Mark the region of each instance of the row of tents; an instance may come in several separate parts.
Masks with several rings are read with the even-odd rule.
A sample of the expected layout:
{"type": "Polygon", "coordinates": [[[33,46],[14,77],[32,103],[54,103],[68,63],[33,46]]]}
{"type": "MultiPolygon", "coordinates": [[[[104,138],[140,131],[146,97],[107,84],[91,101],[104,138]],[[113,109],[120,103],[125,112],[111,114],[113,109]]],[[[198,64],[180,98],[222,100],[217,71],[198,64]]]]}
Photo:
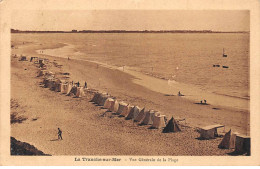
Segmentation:
{"type": "Polygon", "coordinates": [[[37,77],[39,77],[43,76],[44,77],[42,83],[45,88],[48,88],[53,91],[60,92],[69,96],[71,96],[80,97],[85,96],[84,88],[80,86],[78,86],[67,80],[68,76],[69,75],[65,75],[59,78],[54,76],[56,75],[55,74],[49,71],[45,70],[40,70],[38,73],[37,77]]]}
{"type": "MultiPolygon", "coordinates": [[[[139,106],[134,106],[121,101],[120,102],[115,98],[105,93],[96,92],[91,101],[100,106],[121,117],[125,117],[126,120],[132,120],[140,125],[150,125],[150,128],[161,129],[163,133],[176,132],[182,131],[177,121],[173,117],[167,122],[166,116],[162,114],[158,111],[153,110],[144,108],[140,108],[139,106]]],[[[80,97],[85,96],[84,88],[76,85],[68,81],[68,73],[64,73],[62,77],[59,78],[55,76],[55,74],[42,68],[38,73],[37,77],[43,76],[43,83],[44,87],[49,88],[54,91],[71,96],[80,97]]],[[[241,135],[237,133],[231,132],[231,128],[224,136],[218,147],[222,149],[235,149],[234,153],[235,152],[241,154],[245,153],[250,154],[250,137],[241,135]]],[[[212,125],[200,129],[200,138],[205,139],[214,139],[218,135],[217,128],[224,127],[223,125],[212,125]]]]}
{"type": "Polygon", "coordinates": [[[144,108],[140,108],[139,106],[134,106],[126,103],[122,101],[118,102],[118,100],[112,97],[106,93],[101,93],[97,92],[94,96],[91,101],[100,106],[103,106],[103,108],[108,110],[116,115],[123,117],[127,120],[132,120],[140,125],[151,125],[151,128],[158,129],[163,129],[163,132],[176,132],[181,131],[181,129],[178,124],[176,120],[172,117],[168,122],[166,116],[162,114],[158,111],[153,110],[144,108]]]}

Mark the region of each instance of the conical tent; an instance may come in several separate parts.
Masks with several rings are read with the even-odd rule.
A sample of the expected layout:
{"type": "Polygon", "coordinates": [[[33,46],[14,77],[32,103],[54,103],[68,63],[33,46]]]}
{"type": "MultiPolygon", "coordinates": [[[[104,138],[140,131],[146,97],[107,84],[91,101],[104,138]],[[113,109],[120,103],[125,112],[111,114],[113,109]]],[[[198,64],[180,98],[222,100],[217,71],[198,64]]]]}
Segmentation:
{"type": "Polygon", "coordinates": [[[71,88],[71,89],[67,95],[71,96],[75,96],[77,92],[77,88],[78,87],[74,86],[72,87],[71,88]]]}
{"type": "Polygon", "coordinates": [[[231,149],[235,148],[236,134],[231,131],[231,128],[230,131],[225,134],[221,142],[218,146],[220,148],[227,149],[231,149]]]}
{"type": "Polygon", "coordinates": [[[145,109],[144,107],[136,117],[134,120],[135,122],[139,122],[143,120],[145,116],[145,109]]]}
{"type": "Polygon", "coordinates": [[[154,114],[155,114],[154,110],[150,110],[146,112],[145,115],[145,116],[142,122],[141,123],[141,124],[146,125],[148,125],[153,124],[154,114]]]}
{"type": "Polygon", "coordinates": [[[123,110],[121,114],[120,112],[120,116],[122,116],[126,117],[130,112],[133,108],[135,106],[131,106],[129,103],[127,106],[123,106],[123,110]]]}
{"type": "Polygon", "coordinates": [[[119,115],[123,112],[125,106],[126,108],[127,104],[123,102],[120,102],[119,105],[118,111],[115,113],[119,115]]]}
{"type": "Polygon", "coordinates": [[[84,90],[83,87],[77,87],[76,93],[76,97],[80,97],[85,96],[84,90]]]}
{"type": "Polygon", "coordinates": [[[152,126],[153,128],[157,128],[158,129],[166,127],[165,120],[165,115],[160,115],[158,116],[154,116],[154,118],[152,126]]]}
{"type": "Polygon", "coordinates": [[[134,106],[133,110],[132,108],[131,110],[127,116],[126,118],[127,120],[136,118],[136,117],[139,113],[141,109],[137,106],[134,106]]]}
{"type": "Polygon", "coordinates": [[[113,112],[117,112],[118,110],[119,104],[117,100],[114,100],[111,104],[111,105],[109,109],[109,111],[113,112]]]}
{"type": "Polygon", "coordinates": [[[68,85],[66,89],[68,90],[66,90],[66,94],[67,96],[70,92],[72,88],[72,84],[70,83],[68,83],[68,85]]]}
{"type": "Polygon", "coordinates": [[[112,106],[111,105],[114,101],[114,99],[110,98],[108,98],[108,100],[107,98],[103,107],[106,109],[108,109],[112,106]]]}
{"type": "Polygon", "coordinates": [[[169,121],[165,128],[163,130],[164,133],[172,132],[176,132],[181,131],[181,130],[174,118],[172,117],[169,121]]]}

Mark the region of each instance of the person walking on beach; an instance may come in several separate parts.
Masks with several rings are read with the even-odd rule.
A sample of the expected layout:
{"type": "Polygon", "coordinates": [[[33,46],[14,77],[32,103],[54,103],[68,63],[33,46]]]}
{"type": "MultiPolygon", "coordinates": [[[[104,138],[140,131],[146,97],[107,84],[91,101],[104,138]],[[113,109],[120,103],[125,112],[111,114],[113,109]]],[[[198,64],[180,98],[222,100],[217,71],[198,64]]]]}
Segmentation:
{"type": "Polygon", "coordinates": [[[208,101],[204,100],[204,104],[208,104],[206,102],[208,101]]]}
{"type": "Polygon", "coordinates": [[[58,128],[58,139],[61,139],[62,141],[62,130],[61,132],[60,128],[58,128]]]}
{"type": "Polygon", "coordinates": [[[85,81],[84,89],[85,88],[87,88],[87,82],[85,81]]]}

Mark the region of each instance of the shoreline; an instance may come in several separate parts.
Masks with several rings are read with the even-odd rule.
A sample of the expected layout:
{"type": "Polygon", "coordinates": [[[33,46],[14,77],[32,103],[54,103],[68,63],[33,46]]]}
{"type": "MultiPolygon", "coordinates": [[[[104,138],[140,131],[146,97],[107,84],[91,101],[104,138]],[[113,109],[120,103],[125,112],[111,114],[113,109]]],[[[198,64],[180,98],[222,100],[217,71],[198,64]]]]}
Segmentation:
{"type": "Polygon", "coordinates": [[[186,84],[179,82],[174,81],[174,83],[169,84],[170,78],[167,82],[167,79],[163,79],[159,77],[155,77],[151,75],[148,75],[138,71],[131,67],[126,66],[122,67],[111,65],[97,61],[81,58],[86,56],[86,54],[79,52],[75,52],[74,45],[69,44],[63,42],[64,46],[56,48],[49,49],[45,49],[43,53],[36,52],[41,55],[46,55],[56,57],[67,58],[84,61],[94,63],[107,68],[121,71],[121,72],[129,74],[136,78],[132,81],[135,83],[156,92],[159,92],[166,95],[177,95],[178,91],[182,88],[181,93],[185,95],[184,98],[192,101],[197,103],[201,100],[205,99],[211,104],[215,106],[228,107],[245,110],[245,111],[249,111],[249,104],[250,98],[243,98],[243,97],[220,94],[213,92],[209,92],[201,89],[194,85],[186,84]],[[158,84],[152,86],[149,84],[154,84],[152,83],[158,84]],[[200,93],[200,95],[197,94],[200,93]]]}
{"type": "MultiPolygon", "coordinates": [[[[212,105],[203,106],[194,104],[190,101],[181,97],[165,96],[161,93],[152,91],[131,81],[136,77],[125,73],[116,69],[109,69],[101,66],[97,68],[97,64],[78,60],[68,60],[65,58],[46,56],[51,62],[51,71],[56,72],[69,72],[71,80],[83,82],[87,80],[89,88],[107,92],[118,99],[134,105],[151,109],[159,110],[168,117],[174,116],[176,118],[180,117],[185,118],[187,123],[183,129],[183,132],[165,134],[158,130],[152,130],[145,126],[139,126],[131,121],[111,115],[100,117],[105,111],[89,102],[93,96],[88,93],[86,97],[80,98],[75,98],[67,96],[61,94],[39,86],[40,78],[35,78],[37,69],[33,63],[27,62],[12,61],[11,68],[12,73],[11,80],[12,87],[11,96],[18,100],[18,107],[14,111],[29,118],[22,123],[11,125],[11,136],[35,146],[47,154],[58,155],[172,155],[178,156],[183,155],[212,156],[227,155],[234,150],[224,150],[217,147],[221,140],[221,138],[205,141],[196,139],[199,135],[194,128],[217,123],[224,124],[227,132],[229,128],[240,133],[247,133],[249,136],[250,130],[247,125],[249,116],[247,113],[225,108],[218,110],[214,110],[212,105]],[[56,141],[56,131],[57,127],[62,128],[64,135],[64,140],[60,141],[56,141]],[[53,62],[63,65],[61,69],[52,65],[53,62]]],[[[18,53],[20,50],[28,56],[42,56],[36,53],[34,49],[40,48],[44,46],[36,46],[32,44],[24,48],[19,48],[11,52],[18,53]]]]}

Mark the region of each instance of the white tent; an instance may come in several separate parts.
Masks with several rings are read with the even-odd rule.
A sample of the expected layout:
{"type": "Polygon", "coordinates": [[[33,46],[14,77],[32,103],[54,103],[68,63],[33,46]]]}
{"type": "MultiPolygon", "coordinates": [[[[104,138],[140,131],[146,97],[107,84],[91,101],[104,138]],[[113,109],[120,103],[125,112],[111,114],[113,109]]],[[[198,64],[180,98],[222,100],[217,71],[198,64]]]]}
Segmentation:
{"type": "Polygon", "coordinates": [[[66,94],[68,86],[69,85],[65,83],[61,83],[61,91],[60,92],[64,94],[66,94]]]}
{"type": "Polygon", "coordinates": [[[115,113],[119,115],[123,112],[125,106],[126,108],[127,104],[124,102],[119,102],[119,107],[117,112],[115,113]]]}
{"type": "Polygon", "coordinates": [[[145,115],[145,116],[142,122],[140,123],[146,125],[153,124],[154,114],[155,114],[154,110],[150,110],[146,112],[145,115]]]}
{"type": "Polygon", "coordinates": [[[212,125],[201,128],[200,133],[200,138],[205,139],[211,139],[215,138],[218,134],[217,129],[221,127],[224,127],[224,125],[216,124],[217,125],[212,125]]]}
{"type": "Polygon", "coordinates": [[[127,106],[123,106],[123,109],[121,114],[120,112],[120,116],[124,116],[124,117],[128,115],[130,113],[131,109],[133,109],[134,106],[131,106],[129,103],[127,106]]]}
{"type": "Polygon", "coordinates": [[[113,112],[117,112],[119,107],[119,104],[117,100],[114,100],[111,104],[110,109],[109,107],[109,111],[113,112]]]}
{"type": "Polygon", "coordinates": [[[146,111],[145,113],[145,108],[143,108],[140,112],[134,119],[135,122],[140,122],[144,119],[145,115],[146,111]]]}
{"type": "Polygon", "coordinates": [[[76,97],[80,97],[85,96],[85,93],[83,87],[77,87],[76,96],[76,97]]]}
{"type": "Polygon", "coordinates": [[[107,98],[103,107],[106,109],[109,109],[114,101],[114,99],[110,98],[108,98],[108,100],[107,98]]]}
{"type": "Polygon", "coordinates": [[[161,129],[159,128],[164,128],[166,126],[165,121],[165,115],[160,115],[158,116],[154,116],[152,127],[154,128],[161,129]]]}
{"type": "Polygon", "coordinates": [[[221,142],[218,147],[220,148],[227,149],[231,149],[235,148],[236,135],[238,134],[232,132],[230,128],[230,131],[225,134],[221,142]]]}

